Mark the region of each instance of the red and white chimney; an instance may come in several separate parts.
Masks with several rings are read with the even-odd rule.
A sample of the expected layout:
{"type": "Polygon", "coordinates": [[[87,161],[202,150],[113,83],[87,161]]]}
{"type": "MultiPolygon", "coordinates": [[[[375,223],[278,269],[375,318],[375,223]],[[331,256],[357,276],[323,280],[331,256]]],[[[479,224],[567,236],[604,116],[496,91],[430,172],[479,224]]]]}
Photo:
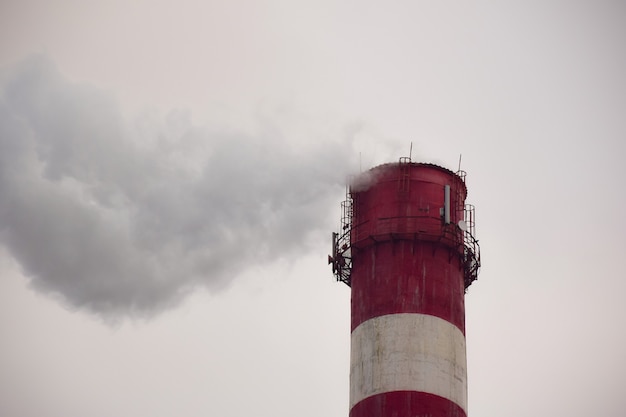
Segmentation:
{"type": "Polygon", "coordinates": [[[351,287],[350,417],[467,417],[467,387],[464,298],[466,288],[476,279],[480,263],[480,254],[474,231],[474,209],[465,205],[466,189],[464,172],[453,172],[435,165],[411,162],[409,158],[402,158],[399,163],[379,165],[352,180],[343,207],[341,232],[333,234],[333,254],[329,260],[338,279],[351,287]]]}

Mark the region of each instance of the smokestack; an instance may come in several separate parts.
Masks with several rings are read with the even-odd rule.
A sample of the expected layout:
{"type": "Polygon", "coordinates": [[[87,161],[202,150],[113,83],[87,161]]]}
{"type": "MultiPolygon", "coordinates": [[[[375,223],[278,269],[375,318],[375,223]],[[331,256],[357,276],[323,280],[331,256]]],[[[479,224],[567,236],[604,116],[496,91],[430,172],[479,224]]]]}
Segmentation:
{"type": "Polygon", "coordinates": [[[401,158],[398,163],[380,165],[356,177],[348,186],[346,200],[342,205],[342,230],[333,236],[333,254],[329,258],[337,279],[351,287],[350,417],[467,417],[467,388],[464,295],[467,288],[477,277],[480,261],[479,247],[474,234],[474,208],[464,203],[467,193],[464,171],[455,173],[436,165],[411,162],[410,158],[401,158]]]}

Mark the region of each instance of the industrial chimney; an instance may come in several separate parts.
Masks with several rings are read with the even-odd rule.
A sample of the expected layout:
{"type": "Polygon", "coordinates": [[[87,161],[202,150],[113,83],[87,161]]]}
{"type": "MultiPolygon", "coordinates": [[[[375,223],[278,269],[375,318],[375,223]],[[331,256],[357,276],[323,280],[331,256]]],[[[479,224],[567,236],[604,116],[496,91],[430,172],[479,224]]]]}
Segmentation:
{"type": "Polygon", "coordinates": [[[474,230],[474,206],[464,204],[467,192],[464,171],[453,172],[437,165],[411,162],[410,158],[401,158],[399,162],[377,166],[349,181],[346,198],[342,205],[341,231],[333,234],[333,249],[329,261],[338,280],[351,287],[350,417],[467,417],[467,388],[464,295],[470,284],[476,279],[480,265],[480,253],[474,230]]]}

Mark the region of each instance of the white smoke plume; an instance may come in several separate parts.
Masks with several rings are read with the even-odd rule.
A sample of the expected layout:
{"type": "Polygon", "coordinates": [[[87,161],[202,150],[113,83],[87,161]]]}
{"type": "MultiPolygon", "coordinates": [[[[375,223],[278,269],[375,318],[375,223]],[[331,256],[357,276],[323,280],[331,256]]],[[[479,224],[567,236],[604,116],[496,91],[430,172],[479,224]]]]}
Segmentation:
{"type": "Polygon", "coordinates": [[[179,303],[189,291],[199,286],[214,290],[227,286],[245,267],[261,262],[269,262],[301,250],[308,236],[328,227],[328,212],[336,213],[338,187],[344,187],[346,155],[351,153],[349,137],[331,143],[324,141],[304,147],[282,135],[279,129],[265,129],[254,135],[195,126],[184,112],[174,112],[160,122],[151,117],[125,118],[111,95],[87,85],[71,83],[62,76],[49,59],[37,55],[3,72],[0,87],[0,243],[17,261],[35,289],[59,298],[70,308],[86,310],[106,318],[147,317],[179,303]]]}

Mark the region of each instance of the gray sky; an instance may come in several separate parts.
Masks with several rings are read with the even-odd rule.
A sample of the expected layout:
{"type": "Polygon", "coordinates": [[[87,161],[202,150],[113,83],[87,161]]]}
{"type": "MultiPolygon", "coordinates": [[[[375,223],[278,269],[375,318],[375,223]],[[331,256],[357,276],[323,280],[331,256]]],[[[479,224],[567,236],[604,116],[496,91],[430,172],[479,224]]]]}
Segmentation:
{"type": "Polygon", "coordinates": [[[626,145],[626,7],[621,1],[473,2],[189,1],[50,1],[0,2],[0,415],[17,417],[243,415],[346,416],[348,412],[349,288],[334,281],[326,261],[331,233],[338,225],[346,175],[406,155],[413,142],[413,159],[457,168],[459,153],[468,176],[469,202],[475,204],[484,268],[466,298],[470,416],[588,415],[621,416],[626,408],[626,319],[624,253],[626,189],[622,183],[626,145]]]}

